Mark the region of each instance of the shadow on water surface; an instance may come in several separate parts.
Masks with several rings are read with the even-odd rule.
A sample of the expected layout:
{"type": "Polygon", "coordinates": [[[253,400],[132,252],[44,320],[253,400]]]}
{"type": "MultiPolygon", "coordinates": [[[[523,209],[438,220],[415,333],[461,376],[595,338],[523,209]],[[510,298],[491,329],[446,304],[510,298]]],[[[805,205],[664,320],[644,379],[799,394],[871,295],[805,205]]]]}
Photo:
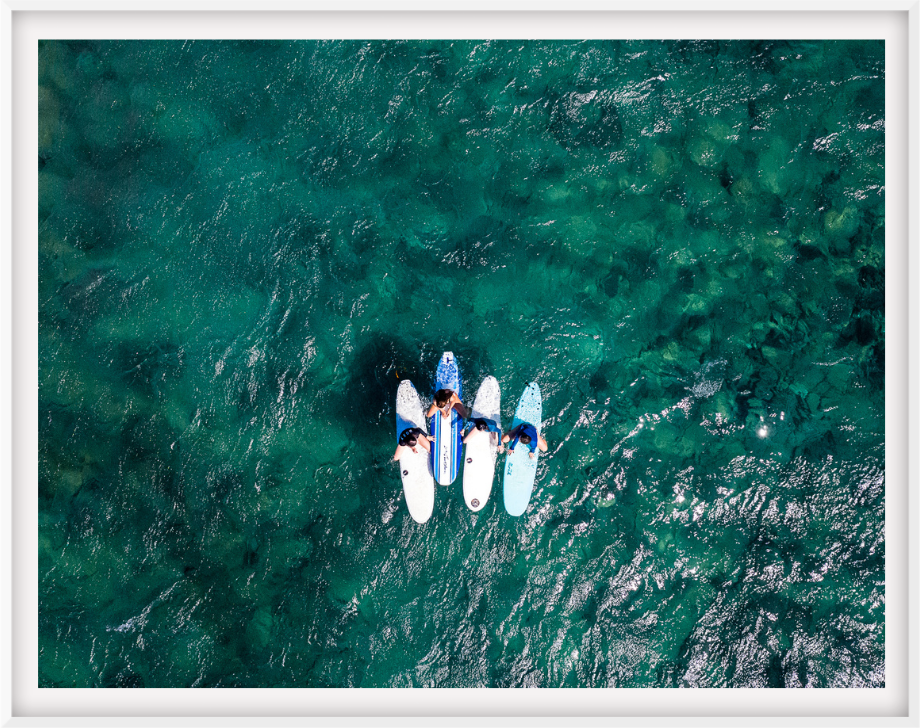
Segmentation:
{"type": "Polygon", "coordinates": [[[358,347],[349,367],[344,386],[335,399],[333,416],[354,426],[357,438],[378,444],[385,439],[390,439],[392,427],[389,422],[395,415],[395,397],[401,379],[411,379],[421,394],[425,385],[413,375],[418,368],[411,365],[418,360],[417,348],[408,344],[403,338],[389,334],[374,334],[366,337],[358,347]]]}

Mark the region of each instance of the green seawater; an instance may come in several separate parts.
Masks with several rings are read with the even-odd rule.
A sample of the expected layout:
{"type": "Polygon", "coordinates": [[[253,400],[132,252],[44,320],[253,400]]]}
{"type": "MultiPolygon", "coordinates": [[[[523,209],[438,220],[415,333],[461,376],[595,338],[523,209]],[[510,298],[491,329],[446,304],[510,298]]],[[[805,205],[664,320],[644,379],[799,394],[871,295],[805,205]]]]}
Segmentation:
{"type": "Polygon", "coordinates": [[[805,687],[885,686],[884,393],[884,43],[876,42],[441,41],[45,42],[39,43],[39,676],[40,687],[805,687]],[[448,349],[458,358],[468,405],[485,375],[498,377],[505,423],[528,381],[541,386],[546,440],[529,509],[516,519],[502,508],[500,462],[490,500],[477,515],[464,506],[461,482],[437,489],[434,514],[423,526],[409,518],[395,462],[395,391],[406,377],[430,399],[437,360],[448,349]]]}

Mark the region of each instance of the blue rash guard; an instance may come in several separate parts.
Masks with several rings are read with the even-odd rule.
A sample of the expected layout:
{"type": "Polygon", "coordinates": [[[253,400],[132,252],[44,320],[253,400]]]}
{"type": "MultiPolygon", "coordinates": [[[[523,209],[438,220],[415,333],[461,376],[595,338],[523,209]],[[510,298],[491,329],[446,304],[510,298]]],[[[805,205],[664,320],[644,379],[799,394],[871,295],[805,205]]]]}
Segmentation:
{"type": "Polygon", "coordinates": [[[485,423],[489,432],[493,432],[501,434],[500,430],[497,426],[492,420],[485,418],[474,418],[467,421],[473,426],[469,429],[477,429],[476,426],[477,422],[481,420],[481,421],[485,423]]]}
{"type": "Polygon", "coordinates": [[[519,440],[521,435],[526,434],[530,436],[531,442],[527,445],[530,449],[531,454],[537,450],[538,436],[536,430],[532,425],[525,424],[520,427],[516,436],[510,441],[508,449],[513,450],[519,440]]]}

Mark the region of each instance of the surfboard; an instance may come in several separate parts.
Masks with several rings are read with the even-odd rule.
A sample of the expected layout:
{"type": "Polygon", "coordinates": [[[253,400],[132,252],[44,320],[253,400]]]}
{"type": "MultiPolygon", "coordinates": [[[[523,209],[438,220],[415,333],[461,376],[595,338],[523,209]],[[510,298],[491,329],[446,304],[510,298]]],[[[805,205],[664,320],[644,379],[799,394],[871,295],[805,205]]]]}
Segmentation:
{"type": "MultiPolygon", "coordinates": [[[[464,448],[464,464],[463,487],[464,499],[468,507],[475,512],[481,510],[485,505],[490,495],[493,483],[497,452],[500,441],[500,434],[480,432],[468,440],[464,448]]],[[[491,421],[496,427],[501,428],[500,405],[500,389],[497,379],[493,376],[487,376],[479,387],[472,408],[471,418],[481,418],[491,421]]]]}
{"type": "MultiPolygon", "coordinates": [[[[403,448],[399,460],[403,489],[410,516],[418,523],[424,523],[431,517],[433,510],[435,489],[431,469],[431,461],[427,451],[419,445],[415,454],[410,448],[403,448]]],[[[417,392],[410,380],[402,380],[397,390],[396,401],[396,419],[397,443],[401,433],[407,428],[418,427],[425,431],[425,419],[421,401],[417,392]]]]}
{"type": "MultiPolygon", "coordinates": [[[[449,485],[457,478],[461,457],[462,417],[452,408],[449,421],[436,411],[431,420],[431,434],[436,438],[432,444],[432,469],[436,482],[442,485],[449,485]]],[[[462,399],[460,375],[457,364],[452,352],[445,352],[440,360],[436,370],[435,383],[435,392],[441,389],[451,389],[462,399]]]]}
{"type": "MultiPolygon", "coordinates": [[[[526,511],[532,493],[540,451],[538,448],[533,459],[529,457],[530,447],[518,442],[513,453],[506,455],[503,485],[504,493],[504,504],[508,513],[513,516],[520,516],[526,511]]],[[[538,436],[541,432],[542,398],[538,384],[532,381],[526,388],[518,403],[509,432],[522,423],[530,424],[536,428],[538,436]]]]}

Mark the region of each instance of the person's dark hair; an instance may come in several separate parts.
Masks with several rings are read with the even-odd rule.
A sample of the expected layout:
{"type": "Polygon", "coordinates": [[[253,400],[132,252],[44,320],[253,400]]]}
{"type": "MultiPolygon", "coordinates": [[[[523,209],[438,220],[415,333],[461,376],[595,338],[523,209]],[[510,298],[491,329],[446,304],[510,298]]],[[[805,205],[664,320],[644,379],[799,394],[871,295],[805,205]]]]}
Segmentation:
{"type": "Polygon", "coordinates": [[[484,419],[480,418],[476,418],[474,421],[477,430],[484,431],[488,430],[488,424],[484,419]]]}
{"type": "Polygon", "coordinates": [[[526,444],[524,445],[530,444],[531,440],[530,436],[526,434],[521,434],[519,439],[521,443],[526,444]]]}
{"type": "Polygon", "coordinates": [[[439,409],[449,402],[451,397],[453,393],[451,389],[440,389],[435,395],[435,402],[439,409]]]}
{"type": "Polygon", "coordinates": [[[417,434],[423,434],[421,430],[417,428],[407,428],[400,436],[399,444],[401,445],[413,447],[417,444],[417,434]]]}

